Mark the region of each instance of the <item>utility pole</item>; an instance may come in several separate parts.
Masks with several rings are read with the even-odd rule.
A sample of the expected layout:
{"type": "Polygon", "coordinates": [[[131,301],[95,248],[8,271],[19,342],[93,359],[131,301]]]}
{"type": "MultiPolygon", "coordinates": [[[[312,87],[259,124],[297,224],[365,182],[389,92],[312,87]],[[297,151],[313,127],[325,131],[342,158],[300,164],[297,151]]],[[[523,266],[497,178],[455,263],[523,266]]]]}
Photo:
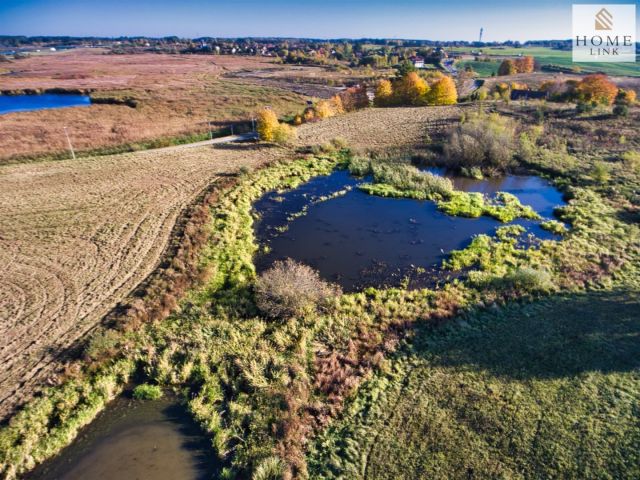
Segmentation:
{"type": "Polygon", "coordinates": [[[74,150],[68,133],[66,125],[65,127],[63,127],[66,137],[68,144],[73,160],[77,159],[76,158],[74,150]]]}

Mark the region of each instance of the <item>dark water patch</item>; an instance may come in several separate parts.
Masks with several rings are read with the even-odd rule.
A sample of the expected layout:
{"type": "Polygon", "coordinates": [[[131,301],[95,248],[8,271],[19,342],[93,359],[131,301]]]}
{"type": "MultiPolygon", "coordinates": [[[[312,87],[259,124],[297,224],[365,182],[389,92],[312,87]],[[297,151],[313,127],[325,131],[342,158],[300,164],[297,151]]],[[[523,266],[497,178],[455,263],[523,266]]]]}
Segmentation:
{"type": "Polygon", "coordinates": [[[86,95],[74,94],[62,94],[46,93],[48,94],[30,95],[0,95],[0,114],[15,112],[59,108],[83,106],[88,106],[92,103],[90,97],[86,95]]]}
{"type": "Polygon", "coordinates": [[[134,479],[144,480],[207,479],[214,478],[219,467],[208,440],[183,406],[177,403],[176,399],[168,398],[155,401],[135,401],[122,397],[113,401],[99,417],[83,430],[72,444],[56,457],[40,466],[25,478],[29,480],[83,480],[90,479],[111,480],[134,479]]]}
{"type": "MultiPolygon", "coordinates": [[[[354,178],[347,171],[339,170],[327,176],[317,177],[295,189],[284,192],[269,192],[253,205],[258,218],[255,226],[256,236],[264,251],[256,259],[257,271],[263,271],[275,262],[288,257],[316,268],[324,279],[338,283],[348,292],[368,286],[399,286],[408,279],[412,287],[432,283],[443,275],[438,266],[451,250],[465,248],[476,234],[494,235],[496,228],[504,224],[490,217],[470,218],[449,216],[438,210],[435,202],[371,196],[354,187],[366,180],[354,178]]],[[[498,191],[506,191],[518,197],[523,204],[529,204],[544,217],[551,216],[555,207],[564,204],[561,193],[543,180],[533,177],[507,177],[498,181],[491,180],[475,183],[456,181],[456,189],[478,191],[491,195],[498,191]]],[[[511,223],[524,226],[531,235],[525,240],[560,238],[539,227],[539,221],[519,219],[511,223]]]]}

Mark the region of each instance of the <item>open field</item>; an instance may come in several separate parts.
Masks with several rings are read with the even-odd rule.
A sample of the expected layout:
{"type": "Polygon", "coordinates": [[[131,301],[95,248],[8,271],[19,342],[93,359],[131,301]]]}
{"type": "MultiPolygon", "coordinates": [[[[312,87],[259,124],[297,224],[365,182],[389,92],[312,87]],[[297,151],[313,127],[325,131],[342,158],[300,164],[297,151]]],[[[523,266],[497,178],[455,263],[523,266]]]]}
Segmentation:
{"type": "Polygon", "coordinates": [[[314,478],[351,478],[381,479],[450,478],[638,478],[639,472],[640,431],[637,425],[637,411],[640,400],[640,343],[636,340],[640,329],[640,284],[632,278],[610,290],[561,295],[539,301],[461,317],[439,329],[420,328],[412,345],[390,362],[387,375],[380,375],[365,385],[341,422],[331,428],[337,452],[323,439],[314,478]],[[338,470],[327,468],[333,455],[344,458],[338,470]]]}
{"type": "Polygon", "coordinates": [[[4,416],[11,408],[30,396],[33,388],[51,376],[57,366],[54,361],[68,347],[91,330],[110,309],[156,268],[178,215],[199,192],[220,177],[236,171],[241,167],[257,167],[278,154],[268,148],[261,151],[221,148],[205,148],[143,152],[106,157],[1,167],[0,174],[3,187],[0,191],[0,260],[2,264],[0,314],[0,362],[4,366],[0,375],[0,413],[4,416]]]}
{"type": "Polygon", "coordinates": [[[35,157],[47,154],[65,154],[67,147],[62,127],[67,126],[76,150],[95,150],[158,139],[209,132],[208,122],[213,122],[213,129],[221,128],[227,121],[249,121],[258,107],[269,104],[280,114],[296,112],[302,109],[306,101],[305,96],[274,86],[258,85],[242,79],[230,79],[221,77],[236,70],[244,69],[274,67],[262,58],[247,57],[145,54],[129,55],[111,55],[93,50],[76,50],[53,55],[31,57],[3,65],[4,75],[0,75],[0,90],[12,91],[57,89],[91,91],[94,98],[109,102],[135,101],[135,108],[121,104],[95,104],[89,107],[14,113],[0,116],[0,162],[15,157],[35,157]]]}
{"type": "MultiPolygon", "coordinates": [[[[603,72],[609,75],[618,76],[640,76],[640,70],[637,64],[631,63],[573,63],[571,51],[558,50],[542,47],[509,48],[503,47],[486,47],[481,49],[483,55],[487,55],[493,57],[507,57],[511,56],[528,55],[534,56],[541,65],[546,65],[550,64],[568,68],[578,67],[584,72],[603,72]]],[[[457,47],[450,50],[462,53],[470,53],[472,49],[465,47],[457,47]]],[[[483,73],[490,73],[490,70],[483,70],[483,73]]]]}
{"type": "MultiPolygon", "coordinates": [[[[155,268],[178,214],[200,191],[219,176],[236,171],[241,167],[255,167],[291,151],[263,146],[222,145],[214,149],[209,147],[157,150],[117,155],[0,167],[0,177],[4,186],[0,194],[0,223],[3,271],[1,289],[7,293],[0,304],[0,316],[5,319],[1,326],[0,361],[5,367],[0,378],[0,412],[3,416],[14,406],[30,395],[33,388],[51,375],[56,367],[54,360],[59,353],[93,328],[105,314],[155,268]]],[[[299,127],[299,145],[313,145],[341,137],[362,150],[413,146],[424,137],[426,119],[457,117],[458,108],[437,108],[370,109],[299,127]]]]}

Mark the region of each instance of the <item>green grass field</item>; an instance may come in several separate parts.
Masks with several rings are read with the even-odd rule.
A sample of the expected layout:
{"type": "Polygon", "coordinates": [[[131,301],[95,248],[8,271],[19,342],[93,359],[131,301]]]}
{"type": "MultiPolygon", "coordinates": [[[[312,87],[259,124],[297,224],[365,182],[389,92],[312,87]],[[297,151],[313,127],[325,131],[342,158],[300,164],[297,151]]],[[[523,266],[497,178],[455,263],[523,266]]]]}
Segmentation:
{"type": "Polygon", "coordinates": [[[419,330],[413,346],[389,364],[387,375],[379,375],[363,387],[341,421],[329,429],[316,443],[311,463],[317,478],[413,479],[486,478],[640,478],[640,287],[637,283],[603,291],[559,296],[531,303],[482,312],[433,331],[419,330]]]}
{"type": "Polygon", "coordinates": [[[500,63],[499,61],[492,61],[488,62],[484,61],[461,61],[456,64],[456,67],[460,70],[464,70],[466,66],[471,66],[478,76],[483,78],[492,76],[492,74],[497,74],[500,63]]]}
{"type": "MultiPolygon", "coordinates": [[[[574,63],[572,60],[572,55],[571,51],[564,51],[541,47],[527,47],[525,48],[483,48],[482,53],[488,55],[512,56],[525,55],[530,55],[535,57],[541,65],[551,64],[567,68],[572,68],[578,66],[583,72],[591,72],[600,71],[612,75],[621,75],[640,76],[640,66],[636,63],[574,63]]],[[[471,49],[467,47],[454,47],[451,51],[463,53],[470,53],[471,49]]],[[[475,70],[482,76],[486,76],[490,75],[491,71],[486,75],[487,68],[483,70],[475,70]]],[[[473,62],[474,65],[481,62],[473,62]]]]}

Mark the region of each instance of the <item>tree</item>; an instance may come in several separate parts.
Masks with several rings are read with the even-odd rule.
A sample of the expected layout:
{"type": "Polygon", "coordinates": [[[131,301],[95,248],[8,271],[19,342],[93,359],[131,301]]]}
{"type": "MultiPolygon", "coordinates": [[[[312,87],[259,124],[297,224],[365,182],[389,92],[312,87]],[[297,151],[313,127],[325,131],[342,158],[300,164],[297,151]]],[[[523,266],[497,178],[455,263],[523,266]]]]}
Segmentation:
{"type": "Polygon", "coordinates": [[[530,73],[534,71],[535,63],[535,59],[531,56],[525,56],[519,58],[514,61],[514,64],[518,73],[530,73]]]}
{"type": "Polygon", "coordinates": [[[618,89],[614,83],[610,81],[606,75],[602,74],[593,74],[585,76],[577,87],[578,98],[584,102],[594,102],[606,105],[611,105],[618,94],[618,89]]]}
{"type": "Polygon", "coordinates": [[[260,139],[269,142],[274,140],[274,134],[279,125],[278,119],[274,111],[270,108],[264,107],[257,113],[257,129],[260,139]]]}
{"type": "Polygon", "coordinates": [[[395,67],[397,71],[397,77],[401,78],[406,76],[407,75],[412,72],[416,72],[416,68],[412,62],[407,60],[404,60],[395,67]]]}
{"type": "Polygon", "coordinates": [[[345,112],[347,112],[368,107],[369,103],[366,86],[362,85],[349,88],[339,94],[345,112]]]}
{"type": "Polygon", "coordinates": [[[510,59],[505,59],[501,64],[498,70],[498,75],[501,76],[512,75],[518,73],[518,71],[514,62],[510,59]]]}
{"type": "Polygon", "coordinates": [[[437,105],[449,105],[457,103],[457,97],[458,99],[457,90],[455,84],[451,77],[445,76],[436,81],[431,87],[429,94],[430,103],[437,105]]]}
{"type": "Polygon", "coordinates": [[[425,80],[419,76],[416,72],[410,72],[395,83],[393,87],[398,103],[402,104],[419,105],[425,101],[425,96],[429,90],[429,87],[425,80]]]}
{"type": "Polygon", "coordinates": [[[633,105],[636,101],[637,95],[635,91],[631,89],[623,90],[625,89],[619,89],[618,93],[615,99],[615,104],[628,105],[633,105]]]}
{"type": "Polygon", "coordinates": [[[321,119],[327,118],[331,117],[335,115],[335,110],[334,112],[333,107],[329,101],[325,100],[321,100],[316,104],[315,108],[316,116],[321,119]]]}
{"type": "Polygon", "coordinates": [[[342,114],[345,112],[342,100],[340,96],[338,95],[334,95],[330,100],[332,104],[335,114],[342,114]]]}
{"type": "Polygon", "coordinates": [[[393,90],[391,82],[389,80],[383,79],[377,84],[375,92],[374,100],[374,104],[379,107],[388,106],[392,103],[393,90]]]}

